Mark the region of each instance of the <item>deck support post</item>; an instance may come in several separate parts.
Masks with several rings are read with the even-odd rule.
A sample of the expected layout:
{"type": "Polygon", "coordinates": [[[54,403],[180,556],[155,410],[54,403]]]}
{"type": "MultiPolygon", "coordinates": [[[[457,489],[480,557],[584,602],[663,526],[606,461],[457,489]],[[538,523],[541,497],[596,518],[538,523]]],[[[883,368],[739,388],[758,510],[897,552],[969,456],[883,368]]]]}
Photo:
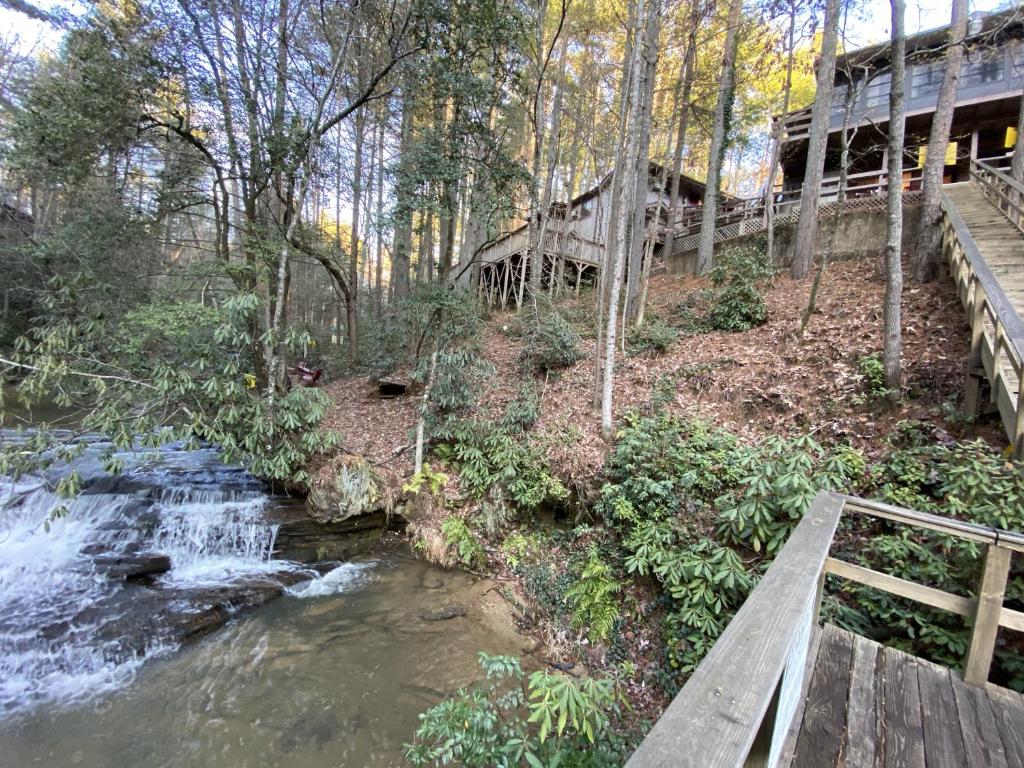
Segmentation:
{"type": "Polygon", "coordinates": [[[968,683],[981,686],[986,684],[991,664],[1011,559],[1011,550],[995,544],[988,544],[983,571],[977,597],[969,651],[965,665],[964,680],[968,683]]]}

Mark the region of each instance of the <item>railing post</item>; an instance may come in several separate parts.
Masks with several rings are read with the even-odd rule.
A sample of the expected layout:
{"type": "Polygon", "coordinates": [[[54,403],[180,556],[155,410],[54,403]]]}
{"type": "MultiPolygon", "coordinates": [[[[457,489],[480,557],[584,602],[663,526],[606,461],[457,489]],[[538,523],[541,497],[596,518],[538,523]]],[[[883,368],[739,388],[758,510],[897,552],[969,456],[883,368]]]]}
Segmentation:
{"type": "Polygon", "coordinates": [[[978,416],[981,408],[980,395],[983,372],[977,369],[983,367],[982,348],[984,329],[985,301],[985,293],[980,281],[972,280],[973,275],[968,274],[968,291],[972,294],[970,308],[971,341],[968,362],[967,378],[963,408],[965,416],[969,418],[974,418],[978,416]]]}
{"type": "Polygon", "coordinates": [[[982,576],[978,591],[970,647],[965,666],[964,679],[967,683],[983,686],[987,681],[993,655],[996,637],[1010,565],[1012,551],[995,544],[988,544],[982,576]]]}

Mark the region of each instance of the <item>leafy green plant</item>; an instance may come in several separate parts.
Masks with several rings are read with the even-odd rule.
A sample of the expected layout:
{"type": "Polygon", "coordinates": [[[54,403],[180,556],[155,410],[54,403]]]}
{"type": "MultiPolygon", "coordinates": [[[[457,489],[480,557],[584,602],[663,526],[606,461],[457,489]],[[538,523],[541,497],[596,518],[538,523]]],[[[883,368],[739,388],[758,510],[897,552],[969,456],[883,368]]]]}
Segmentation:
{"type": "Polygon", "coordinates": [[[737,462],[742,448],[734,436],[698,420],[687,421],[669,412],[660,410],[648,415],[633,411],[626,415],[615,446],[604,467],[608,483],[603,487],[598,509],[612,524],[628,525],[631,519],[662,519],[688,507],[702,508],[711,503],[738,480],[737,462]]]}
{"type": "Polygon", "coordinates": [[[530,542],[520,531],[514,531],[504,539],[499,549],[501,555],[506,564],[511,568],[516,568],[523,560],[527,555],[530,549],[530,542]]]}
{"type": "Polygon", "coordinates": [[[588,628],[588,634],[593,641],[607,640],[620,611],[614,596],[621,590],[621,585],[612,577],[612,568],[604,561],[596,550],[592,548],[588,560],[578,581],[567,590],[566,596],[573,607],[572,626],[577,629],[588,628]]]}
{"type": "Polygon", "coordinates": [[[612,718],[619,713],[622,700],[611,678],[577,680],[567,676],[538,671],[526,676],[517,658],[480,653],[480,663],[486,673],[486,684],[464,691],[424,712],[413,743],[406,746],[406,758],[413,766],[437,766],[457,764],[470,768],[566,766],[572,768],[600,768],[621,765],[628,755],[629,745],[611,727],[612,718]]]}
{"type": "Polygon", "coordinates": [[[416,473],[403,485],[402,489],[403,493],[418,493],[425,487],[431,495],[437,495],[444,487],[447,481],[447,475],[440,471],[434,472],[429,463],[424,463],[420,471],[416,473]]]}
{"type": "Polygon", "coordinates": [[[470,529],[465,520],[454,515],[446,518],[442,523],[441,531],[447,545],[455,550],[459,562],[464,566],[475,569],[482,567],[486,560],[486,554],[482,545],[470,529]]]}
{"type": "Polygon", "coordinates": [[[863,381],[867,396],[873,398],[884,397],[889,391],[885,384],[885,374],[883,361],[878,354],[869,354],[859,358],[857,362],[859,374],[863,381]]]}
{"type": "Polygon", "coordinates": [[[678,334],[677,330],[656,317],[647,318],[644,323],[638,326],[632,326],[629,330],[627,336],[627,344],[632,354],[639,354],[647,351],[651,351],[659,354],[665,352],[672,343],[676,341],[678,334]]]}
{"type": "Polygon", "coordinates": [[[849,448],[829,454],[814,439],[807,435],[792,439],[771,437],[744,452],[739,461],[739,492],[734,496],[722,497],[718,532],[728,540],[747,546],[758,552],[773,553],[779,549],[820,490],[848,490],[863,472],[864,458],[849,448]]]}
{"type": "Polygon", "coordinates": [[[440,454],[458,465],[461,479],[467,490],[477,498],[483,498],[496,486],[503,490],[505,500],[522,509],[534,510],[547,500],[559,500],[567,497],[567,489],[548,471],[541,453],[523,441],[521,436],[510,434],[492,421],[472,419],[460,419],[448,422],[445,444],[438,449],[440,454]]]}
{"type": "Polygon", "coordinates": [[[767,319],[767,310],[761,292],[773,279],[776,267],[768,260],[764,238],[754,238],[723,252],[709,276],[715,289],[707,320],[711,328],[726,331],[744,331],[764,323],[767,319]]]}
{"type": "Polygon", "coordinates": [[[535,424],[540,414],[540,400],[535,383],[532,379],[526,379],[519,385],[516,397],[508,403],[499,425],[508,433],[524,433],[535,424]]]}
{"type": "Polygon", "coordinates": [[[521,359],[530,368],[547,371],[571,365],[583,357],[579,335],[570,322],[546,299],[538,298],[537,302],[528,302],[517,319],[515,329],[525,343],[521,359]]]}

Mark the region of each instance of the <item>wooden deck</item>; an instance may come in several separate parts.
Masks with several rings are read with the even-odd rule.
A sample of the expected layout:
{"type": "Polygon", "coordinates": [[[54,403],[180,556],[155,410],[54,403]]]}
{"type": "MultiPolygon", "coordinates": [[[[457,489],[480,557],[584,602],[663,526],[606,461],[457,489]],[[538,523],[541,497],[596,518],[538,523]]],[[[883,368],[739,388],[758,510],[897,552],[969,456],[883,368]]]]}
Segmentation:
{"type": "Polygon", "coordinates": [[[958,673],[829,625],[825,627],[808,657],[808,668],[812,668],[803,712],[794,719],[790,731],[793,768],[821,768],[825,766],[923,768],[1024,768],[1024,700],[1019,694],[990,684],[983,688],[964,684],[958,673]]]}

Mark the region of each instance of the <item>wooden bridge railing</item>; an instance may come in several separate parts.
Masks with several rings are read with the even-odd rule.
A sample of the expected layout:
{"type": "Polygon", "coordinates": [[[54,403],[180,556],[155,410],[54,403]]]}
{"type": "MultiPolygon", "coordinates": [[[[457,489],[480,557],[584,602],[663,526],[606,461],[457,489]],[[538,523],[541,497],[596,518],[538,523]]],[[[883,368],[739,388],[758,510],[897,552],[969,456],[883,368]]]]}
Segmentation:
{"type": "Polygon", "coordinates": [[[758,766],[776,766],[787,762],[794,746],[791,728],[805,693],[809,652],[818,616],[826,573],[972,618],[971,644],[965,666],[965,681],[981,686],[986,682],[999,625],[1024,632],[1024,613],[1005,608],[1003,599],[1013,552],[1024,552],[1023,535],[847,496],[820,492],[774,561],[701,664],[627,763],[627,768],[758,766]],[[830,557],[829,553],[838,522],[844,514],[867,515],[983,544],[986,552],[980,584],[975,598],[955,595],[830,557]]]}
{"type": "MultiPolygon", "coordinates": [[[[980,394],[980,374],[989,379],[993,399],[999,411],[1016,456],[1024,458],[1024,324],[978,249],[974,239],[950,198],[943,194],[943,253],[967,313],[971,328],[968,386],[963,409],[971,415],[978,413],[980,394]]],[[[1001,209],[1013,221],[1023,217],[1019,202],[1012,202],[1013,198],[1024,193],[1024,188],[987,163],[975,161],[972,165],[972,178],[991,199],[1002,201],[1001,209]]]]}

